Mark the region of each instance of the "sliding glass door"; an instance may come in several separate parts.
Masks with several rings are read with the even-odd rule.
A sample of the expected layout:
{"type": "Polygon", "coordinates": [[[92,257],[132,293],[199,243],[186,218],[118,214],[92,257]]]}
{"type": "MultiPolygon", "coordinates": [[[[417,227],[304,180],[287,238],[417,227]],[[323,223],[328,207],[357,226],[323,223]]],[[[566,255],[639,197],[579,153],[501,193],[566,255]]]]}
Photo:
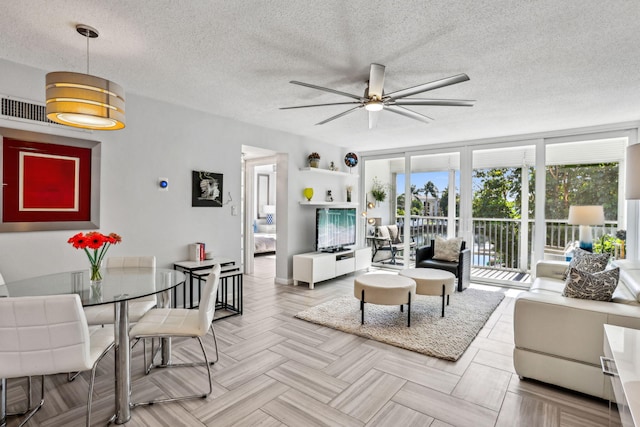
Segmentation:
{"type": "Polygon", "coordinates": [[[571,206],[602,206],[605,214],[605,223],[585,224],[590,226],[589,237],[593,239],[593,250],[597,252],[607,252],[616,257],[624,257],[626,250],[626,204],[623,196],[624,170],[623,165],[628,138],[587,139],[575,141],[550,143],[546,146],[546,187],[545,212],[546,222],[544,259],[563,259],[579,239],[579,221],[569,221],[569,213],[571,206]]]}
{"type": "Polygon", "coordinates": [[[462,236],[472,250],[472,280],[527,287],[534,263],[543,259],[565,259],[566,248],[578,239],[578,224],[568,224],[568,210],[573,205],[603,205],[606,221],[593,230],[594,248],[599,251],[612,251],[614,256],[639,253],[636,243],[630,248],[625,238],[628,230],[633,237],[639,234],[637,220],[627,221],[630,212],[636,215],[639,209],[636,202],[628,205],[624,199],[625,148],[636,141],[635,130],[622,130],[602,133],[479,144],[467,144],[456,147],[364,157],[365,167],[362,194],[366,194],[363,222],[369,244],[373,242],[376,225],[397,225],[404,240],[403,250],[391,263],[388,255],[373,262],[382,267],[403,268],[413,265],[415,248],[428,244],[437,236],[449,237],[462,236]]]}
{"type": "Polygon", "coordinates": [[[517,282],[528,279],[528,272],[531,266],[533,222],[535,218],[535,178],[534,174],[535,158],[535,145],[526,145],[506,146],[483,149],[474,149],[472,156],[472,231],[473,239],[472,276],[479,280],[486,279],[503,282],[517,282]]]}
{"type": "MultiPolygon", "coordinates": [[[[410,194],[411,199],[409,220],[411,225],[411,238],[417,247],[428,244],[438,236],[445,238],[457,236],[459,223],[459,175],[460,153],[444,153],[417,155],[411,156],[411,169],[409,191],[405,194],[410,194]]],[[[404,177],[399,177],[399,185],[404,183],[404,177]]],[[[397,212],[404,214],[404,210],[397,212]]]]}
{"type": "Polygon", "coordinates": [[[396,177],[404,174],[405,156],[396,156],[372,159],[367,159],[364,163],[364,171],[363,188],[361,192],[364,196],[362,203],[362,221],[364,229],[365,243],[372,248],[372,262],[373,266],[396,269],[404,267],[403,256],[404,252],[402,245],[397,243],[403,239],[404,233],[403,223],[398,221],[397,215],[399,190],[396,185],[396,177]],[[385,228],[381,237],[380,233],[380,226],[386,227],[392,226],[391,235],[387,234],[389,230],[385,228]],[[397,229],[397,236],[392,235],[397,229]]]}

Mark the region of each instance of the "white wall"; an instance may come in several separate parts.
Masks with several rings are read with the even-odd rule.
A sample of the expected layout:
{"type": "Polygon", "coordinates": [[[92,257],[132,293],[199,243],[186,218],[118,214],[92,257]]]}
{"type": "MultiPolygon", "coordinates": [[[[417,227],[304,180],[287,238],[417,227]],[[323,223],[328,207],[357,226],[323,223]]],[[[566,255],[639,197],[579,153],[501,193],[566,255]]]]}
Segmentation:
{"type": "MultiPolygon", "coordinates": [[[[306,157],[312,150],[341,159],[341,149],[331,145],[217,116],[127,93],[126,98],[127,128],[112,132],[82,132],[70,131],[58,126],[44,126],[0,118],[0,126],[102,141],[101,198],[101,232],[116,232],[124,238],[122,244],[110,248],[109,255],[120,256],[154,254],[160,267],[170,267],[173,262],[187,258],[187,244],[197,241],[205,241],[208,251],[240,261],[241,217],[231,215],[231,206],[235,205],[240,213],[241,144],[268,148],[288,155],[280,156],[287,173],[278,174],[278,202],[284,201],[287,211],[278,213],[278,231],[287,256],[277,267],[276,274],[279,282],[289,282],[292,275],[292,254],[307,251],[314,239],[314,224],[310,212],[299,207],[299,167],[306,166],[306,157]],[[223,193],[225,201],[230,191],[234,202],[221,208],[191,207],[191,170],[204,170],[224,174],[223,193]],[[157,177],[168,177],[169,192],[158,191],[157,177]],[[282,187],[286,192],[280,200],[282,187]]],[[[75,230],[60,231],[0,233],[0,270],[7,281],[51,273],[87,267],[86,256],[66,243],[75,230]]],[[[44,103],[45,71],[0,60],[0,94],[44,103]]]]}
{"type": "MultiPolygon", "coordinates": [[[[365,165],[364,190],[367,200],[376,204],[375,208],[367,210],[368,217],[381,218],[381,225],[395,224],[395,212],[393,212],[393,200],[394,194],[391,188],[395,188],[395,183],[393,180],[394,175],[391,170],[391,163],[385,158],[380,160],[366,160],[365,165]],[[384,185],[388,185],[387,190],[387,196],[385,201],[377,203],[371,194],[374,178],[384,185]]],[[[405,189],[397,189],[398,194],[402,194],[405,189]]]]}

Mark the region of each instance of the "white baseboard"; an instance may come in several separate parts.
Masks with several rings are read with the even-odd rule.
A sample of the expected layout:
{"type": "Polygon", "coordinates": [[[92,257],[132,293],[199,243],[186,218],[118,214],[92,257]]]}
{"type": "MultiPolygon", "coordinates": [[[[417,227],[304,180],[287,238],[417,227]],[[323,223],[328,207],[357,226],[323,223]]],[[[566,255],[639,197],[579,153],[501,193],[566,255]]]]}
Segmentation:
{"type": "Polygon", "coordinates": [[[278,277],[274,278],[274,283],[284,285],[291,285],[293,284],[293,280],[291,277],[290,279],[286,278],[276,278],[278,277]]]}

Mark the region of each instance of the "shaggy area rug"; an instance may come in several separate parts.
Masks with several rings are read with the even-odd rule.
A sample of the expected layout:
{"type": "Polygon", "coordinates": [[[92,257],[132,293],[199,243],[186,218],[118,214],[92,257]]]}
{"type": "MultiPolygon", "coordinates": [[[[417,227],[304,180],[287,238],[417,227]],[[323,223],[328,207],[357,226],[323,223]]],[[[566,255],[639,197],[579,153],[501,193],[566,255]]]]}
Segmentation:
{"type": "Polygon", "coordinates": [[[360,301],[350,295],[338,298],[298,313],[295,317],[346,332],[431,356],[452,361],[458,360],[479,332],[504,297],[503,292],[492,292],[469,288],[463,292],[451,294],[450,303],[445,309],[445,318],[441,317],[441,297],[417,295],[411,307],[411,327],[407,327],[407,313],[399,311],[399,306],[389,306],[370,304],[365,304],[365,324],[361,326],[360,301]]]}

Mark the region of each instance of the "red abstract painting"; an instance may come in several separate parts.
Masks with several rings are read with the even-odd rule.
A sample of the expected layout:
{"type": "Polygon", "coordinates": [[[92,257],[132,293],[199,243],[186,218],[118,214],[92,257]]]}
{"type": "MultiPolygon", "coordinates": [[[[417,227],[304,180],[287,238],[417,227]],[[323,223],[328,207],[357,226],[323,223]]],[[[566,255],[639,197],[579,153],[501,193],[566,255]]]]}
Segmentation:
{"type": "Polygon", "coordinates": [[[3,206],[2,210],[3,222],[43,222],[66,221],[90,221],[91,177],[91,150],[87,148],[16,140],[4,137],[3,144],[3,206]]]}

